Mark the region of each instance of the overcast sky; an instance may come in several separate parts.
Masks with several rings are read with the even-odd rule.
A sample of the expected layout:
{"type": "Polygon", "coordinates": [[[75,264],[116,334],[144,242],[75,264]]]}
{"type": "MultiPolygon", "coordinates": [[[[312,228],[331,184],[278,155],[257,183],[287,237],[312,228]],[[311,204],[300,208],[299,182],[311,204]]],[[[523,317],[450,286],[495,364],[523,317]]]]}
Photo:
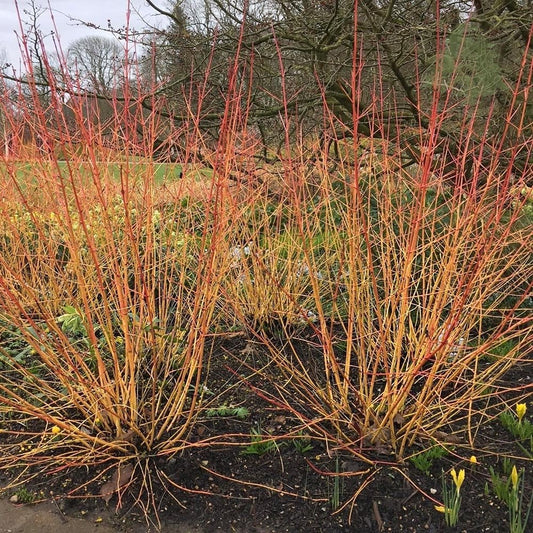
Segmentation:
{"type": "MultiPolygon", "coordinates": [[[[113,27],[125,27],[128,4],[128,0],[35,0],[35,4],[42,6],[46,10],[39,18],[39,25],[43,36],[49,35],[53,27],[48,3],[51,7],[63,50],[76,39],[86,35],[107,34],[84,26],[81,21],[88,22],[104,28],[108,27],[109,21],[113,27]]],[[[21,33],[17,15],[16,3],[18,3],[20,13],[23,19],[29,20],[31,18],[23,12],[28,8],[29,0],[0,0],[0,58],[9,62],[19,71],[20,57],[17,35],[21,33]]],[[[131,8],[130,27],[141,30],[149,24],[160,26],[164,24],[162,17],[156,17],[153,10],[142,0],[131,0],[131,8]],[[147,21],[144,23],[141,16],[147,21]]],[[[156,4],[162,7],[168,6],[166,0],[157,0],[156,4]]],[[[47,48],[53,49],[53,44],[50,37],[46,37],[47,48]]]]}

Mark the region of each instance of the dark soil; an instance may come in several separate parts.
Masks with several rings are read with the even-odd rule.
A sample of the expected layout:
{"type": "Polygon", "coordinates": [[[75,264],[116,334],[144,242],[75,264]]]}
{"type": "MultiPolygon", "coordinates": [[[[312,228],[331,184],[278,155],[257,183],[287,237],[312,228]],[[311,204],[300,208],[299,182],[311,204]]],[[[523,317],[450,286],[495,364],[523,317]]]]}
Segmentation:
{"type": "MultiPolygon", "coordinates": [[[[460,438],[447,446],[449,453],[436,461],[425,474],[410,463],[399,464],[382,449],[370,454],[374,464],[365,464],[347,452],[336,450],[319,440],[292,440],[284,438],[295,425],[294,415],[265,398],[271,384],[262,382],[246,365],[237,365],[231,354],[246,354],[247,342],[241,337],[217,347],[221,355],[209,372],[210,389],[228,391],[217,397],[217,405],[245,406],[250,413],[242,419],[235,416],[204,417],[195,427],[189,438],[192,446],[183,453],[169,458],[161,457],[144,461],[137,468],[150,470],[152,482],[150,491],[141,492],[140,500],[157,507],[158,519],[153,512],[148,518],[136,498],[141,489],[139,474],[119,498],[116,493],[107,504],[98,496],[103,480],[87,484],[80,492],[76,489],[97,476],[98,470],[73,469],[45,477],[37,475],[24,487],[39,500],[53,501],[59,515],[66,519],[85,517],[92,522],[103,516],[103,524],[134,533],[156,531],[158,523],[164,532],[308,532],[447,532],[503,532],[509,530],[507,507],[495,495],[491,487],[490,467],[500,474],[505,470],[501,454],[514,457],[512,463],[525,470],[524,508],[532,495],[533,462],[521,459],[525,454],[515,439],[497,420],[483,426],[476,435],[475,450],[471,449],[459,430],[453,432],[460,438]],[[453,467],[466,469],[459,526],[454,529],[445,527],[443,517],[433,506],[441,500],[443,471],[447,472],[453,467]],[[244,454],[253,427],[269,432],[274,440],[270,451],[262,454],[244,454]],[[205,439],[224,435],[224,439],[210,446],[200,445],[205,439]],[[475,454],[479,463],[473,466],[468,460],[475,454]]],[[[514,387],[531,387],[533,364],[514,367],[503,379],[514,387]]],[[[14,470],[2,473],[0,488],[19,473],[14,470]]],[[[255,366],[266,355],[253,353],[255,366]]],[[[530,451],[529,442],[521,444],[530,451]]],[[[509,405],[515,405],[510,394],[509,405]]]]}

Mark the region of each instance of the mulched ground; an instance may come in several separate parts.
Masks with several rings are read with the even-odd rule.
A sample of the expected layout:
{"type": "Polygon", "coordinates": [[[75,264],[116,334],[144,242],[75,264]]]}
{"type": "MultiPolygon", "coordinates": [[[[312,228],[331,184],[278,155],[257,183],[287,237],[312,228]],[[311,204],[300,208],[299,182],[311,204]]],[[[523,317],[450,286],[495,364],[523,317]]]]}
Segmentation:
{"type": "MultiPolygon", "coordinates": [[[[506,506],[491,492],[485,495],[486,485],[491,486],[489,468],[502,472],[502,462],[498,457],[499,452],[523,458],[524,452],[497,420],[484,426],[477,436],[476,448],[485,450],[484,454],[470,450],[464,443],[457,443],[449,455],[436,461],[428,473],[421,472],[411,464],[395,465],[392,458],[375,452],[376,465],[369,467],[348,454],[333,450],[320,441],[311,441],[311,449],[304,451],[290,441],[278,441],[271,451],[262,455],[243,454],[245,438],[255,426],[277,435],[287,433],[293,423],[291,415],[253,393],[253,376],[238,385],[238,376],[245,372],[243,368],[233,368],[227,357],[219,357],[224,363],[213,367],[210,372],[211,386],[223,385],[229,392],[218,399],[220,404],[245,405],[250,413],[243,419],[229,416],[202,419],[190,436],[191,443],[216,435],[231,435],[224,444],[190,449],[179,456],[157,459],[149,465],[154,479],[150,495],[156,508],[163,531],[272,533],[353,531],[360,532],[503,532],[509,529],[506,506]],[[445,527],[442,515],[436,511],[430,497],[440,500],[442,472],[453,467],[466,469],[459,526],[453,529],[445,527]],[[157,477],[166,477],[182,489],[165,490],[157,477]],[[369,476],[373,479],[354,502],[350,500],[369,476]],[[474,466],[467,460],[473,453],[480,463],[474,466]],[[334,504],[335,496],[339,499],[338,508],[334,504]]],[[[66,497],[78,486],[95,476],[96,471],[73,470],[60,472],[53,479],[36,477],[26,487],[30,492],[55,499],[59,512],[69,516],[107,516],[106,521],[112,520],[118,530],[135,533],[156,531],[155,518],[150,523],[135,500],[139,485],[135,481],[121,497],[121,505],[118,511],[116,493],[106,505],[101,497],[85,498],[83,492],[75,498],[66,497]]],[[[532,386],[533,364],[513,368],[503,379],[517,386],[532,386]]],[[[518,459],[512,463],[526,470],[525,503],[532,495],[533,470],[531,461],[518,459]]],[[[244,339],[233,339],[229,345],[219,346],[221,353],[243,353],[247,345],[244,339]]],[[[86,486],[86,494],[99,494],[100,483],[86,486]]],[[[0,487],[17,472],[2,473],[0,487]]],[[[254,353],[254,363],[267,354],[254,353]]]]}

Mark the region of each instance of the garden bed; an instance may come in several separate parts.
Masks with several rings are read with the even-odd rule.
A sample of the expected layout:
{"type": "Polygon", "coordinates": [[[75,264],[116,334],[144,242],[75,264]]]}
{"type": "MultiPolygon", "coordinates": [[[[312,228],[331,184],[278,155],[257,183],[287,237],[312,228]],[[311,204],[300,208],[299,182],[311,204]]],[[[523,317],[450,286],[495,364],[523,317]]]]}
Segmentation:
{"type": "MultiPolygon", "coordinates": [[[[523,491],[524,513],[531,497],[532,461],[523,459],[525,447],[532,454],[530,441],[520,441],[504,428],[498,417],[482,426],[476,434],[473,449],[469,444],[464,427],[449,428],[449,443],[441,443],[435,459],[428,450],[435,449],[428,441],[417,443],[412,452],[424,454],[426,460],[398,462],[384,449],[377,452],[367,451],[374,464],[365,464],[348,452],[303,434],[296,438],[286,438],[297,425],[291,413],[265,399],[270,387],[249,369],[267,364],[268,353],[255,343],[252,355],[249,341],[241,336],[215,344],[208,383],[215,390],[227,390],[196,424],[189,436],[190,448],[170,458],[161,457],[139,462],[152,472],[151,503],[157,512],[144,513],[136,501],[140,489],[140,473],[118,493],[101,497],[102,486],[111,477],[112,471],[99,478],[100,468],[62,468],[53,475],[40,476],[37,467],[32,480],[8,491],[6,497],[16,495],[20,501],[54,500],[57,504],[57,512],[66,518],[85,517],[88,521],[110,525],[121,531],[137,532],[155,530],[158,519],[163,531],[221,531],[257,532],[388,531],[394,532],[505,531],[508,527],[508,506],[496,496],[490,469],[506,483],[510,464],[516,465],[526,482],[523,491]],[[443,515],[435,510],[435,504],[441,501],[443,476],[449,482],[450,468],[465,469],[458,527],[445,527],[443,515]],[[250,439],[254,431],[260,430],[267,442],[250,439]],[[351,498],[368,481],[356,500],[351,498]],[[239,354],[233,360],[228,354],[239,354]]],[[[533,365],[523,365],[512,368],[502,379],[502,386],[532,387],[533,365]]],[[[2,474],[2,486],[12,482],[20,471],[15,467],[2,474]]],[[[516,406],[510,392],[506,398],[511,412],[516,406]]],[[[42,428],[36,424],[35,435],[42,428]]],[[[492,409],[485,404],[486,413],[492,409]]]]}

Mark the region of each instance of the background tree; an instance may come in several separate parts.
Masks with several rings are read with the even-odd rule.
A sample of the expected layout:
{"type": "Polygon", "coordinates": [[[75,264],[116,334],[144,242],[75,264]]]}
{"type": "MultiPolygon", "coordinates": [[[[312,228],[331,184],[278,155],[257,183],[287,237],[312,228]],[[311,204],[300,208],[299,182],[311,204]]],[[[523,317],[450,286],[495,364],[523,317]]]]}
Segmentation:
{"type": "MultiPolygon", "coordinates": [[[[441,138],[435,143],[446,161],[471,160],[476,148],[456,136],[457,126],[470,116],[478,120],[474,130],[490,116],[490,128],[469,140],[488,145],[504,141],[517,146],[533,125],[533,107],[528,96],[529,80],[520,76],[522,61],[532,62],[531,32],[533,17],[531,0],[201,0],[172,0],[169,5],[157,0],[146,0],[150,6],[169,20],[165,30],[144,31],[146,50],[139,67],[144,82],[138,85],[144,105],[153,109],[156,100],[159,112],[180,128],[192,116],[199,118],[197,126],[208,136],[217,137],[237,52],[239,56],[237,77],[240,93],[247,101],[247,113],[243,120],[251,130],[259,133],[264,147],[282,146],[285,136],[285,125],[280,123],[280,116],[289,116],[290,133],[306,138],[362,135],[399,140],[398,145],[406,146],[406,164],[420,160],[421,131],[428,127],[430,103],[437,100],[448,103],[446,116],[442,116],[441,138]],[[324,104],[331,110],[334,120],[326,129],[321,118],[324,104]],[[509,103],[521,111],[507,118],[509,103]],[[358,116],[356,133],[353,122],[354,111],[358,116]],[[354,63],[357,76],[352,78],[354,63]]],[[[80,79],[80,88],[103,99],[119,89],[123,80],[124,51],[117,40],[88,36],[71,45],[67,54],[68,69],[80,79]]],[[[47,65],[41,64],[38,47],[31,52],[44,97],[47,65]]],[[[519,152],[509,152],[521,173],[519,152]]]]}
{"type": "MultiPolygon", "coordinates": [[[[444,120],[441,148],[453,161],[463,141],[453,135],[471,106],[480,105],[479,119],[484,120],[490,112],[493,118],[488,139],[497,142],[505,124],[504,118],[512,90],[517,84],[522,88],[522,99],[526,99],[527,80],[519,78],[520,64],[525,53],[531,54],[530,39],[532,13],[530,1],[390,0],[276,0],[261,1],[231,0],[204,0],[199,10],[197,3],[176,2],[169,16],[171,23],[154,52],[171,59],[162,62],[168,81],[167,98],[178,108],[179,92],[176,87],[184,77],[203,79],[203,66],[216,36],[216,41],[209,80],[210,105],[204,116],[206,128],[222,105],[228,69],[240,43],[243,70],[253,70],[253,75],[247,79],[251,112],[247,119],[263,133],[264,144],[271,145],[283,137],[278,117],[285,104],[292,117],[293,129],[306,134],[323,128],[320,111],[325,101],[337,119],[336,134],[351,134],[354,107],[362,117],[358,122],[359,134],[395,138],[413,129],[428,127],[427,109],[435,90],[454,102],[454,111],[444,120]],[[358,65],[357,91],[353,91],[351,75],[355,49],[358,65]],[[373,126],[380,118],[383,126],[370,128],[364,117],[371,114],[373,126]],[[441,83],[435,88],[433,81],[437,63],[441,83]],[[280,59],[284,69],[284,97],[280,77],[280,59]],[[381,86],[375,87],[378,70],[381,86]],[[375,107],[378,96],[380,110],[375,107]],[[194,11],[195,18],[186,14],[194,11]]],[[[530,104],[523,120],[515,129],[515,138],[531,127],[532,115],[530,104]]],[[[408,144],[417,144],[420,134],[407,137],[408,144]]],[[[416,160],[421,154],[416,147],[410,153],[416,160]]],[[[148,3],[161,12],[156,2],[148,3]]]]}
{"type": "Polygon", "coordinates": [[[66,56],[68,68],[74,78],[80,80],[80,84],[84,89],[104,95],[121,89],[124,82],[124,73],[125,53],[124,48],[116,39],[100,36],[87,36],[79,39],[69,46],[66,56]]]}

